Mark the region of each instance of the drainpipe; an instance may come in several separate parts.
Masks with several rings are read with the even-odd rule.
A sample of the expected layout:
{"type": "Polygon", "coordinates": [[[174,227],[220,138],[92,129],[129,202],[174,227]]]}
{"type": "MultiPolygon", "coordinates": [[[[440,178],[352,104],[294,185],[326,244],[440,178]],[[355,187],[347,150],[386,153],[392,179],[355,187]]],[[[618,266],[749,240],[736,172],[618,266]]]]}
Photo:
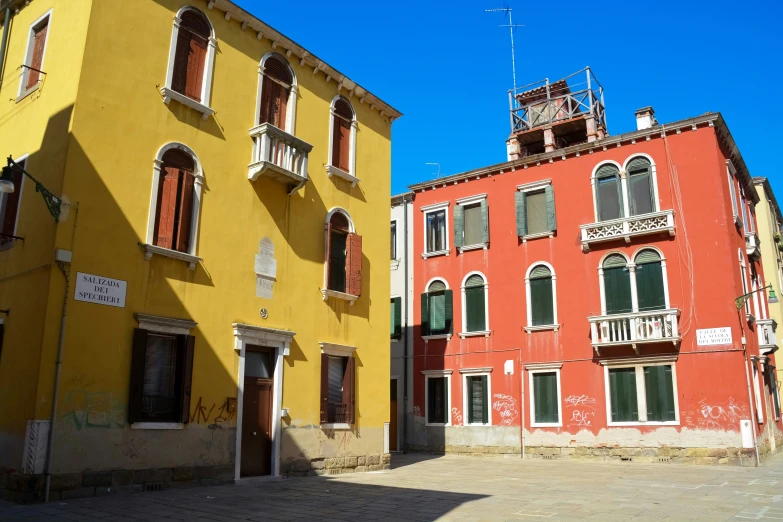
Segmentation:
{"type": "Polygon", "coordinates": [[[2,38],[0,41],[0,87],[2,87],[2,83],[5,60],[5,56],[9,32],[10,19],[11,15],[11,2],[5,6],[5,12],[3,26],[2,38]]]}
{"type": "Polygon", "coordinates": [[[522,351],[520,348],[519,359],[520,387],[520,407],[521,411],[520,422],[520,432],[521,454],[521,458],[525,460],[525,440],[524,436],[525,422],[525,404],[524,381],[525,370],[522,361],[522,351]]]}
{"type": "Polygon", "coordinates": [[[404,214],[403,219],[404,255],[404,275],[405,279],[404,284],[405,305],[404,316],[405,331],[404,338],[404,366],[403,375],[404,397],[403,406],[404,410],[403,421],[403,431],[402,444],[403,454],[407,453],[408,415],[408,365],[410,360],[408,350],[409,345],[408,340],[409,333],[411,333],[408,323],[408,312],[410,304],[408,293],[408,279],[409,275],[408,250],[408,200],[403,195],[403,210],[404,214]]]}

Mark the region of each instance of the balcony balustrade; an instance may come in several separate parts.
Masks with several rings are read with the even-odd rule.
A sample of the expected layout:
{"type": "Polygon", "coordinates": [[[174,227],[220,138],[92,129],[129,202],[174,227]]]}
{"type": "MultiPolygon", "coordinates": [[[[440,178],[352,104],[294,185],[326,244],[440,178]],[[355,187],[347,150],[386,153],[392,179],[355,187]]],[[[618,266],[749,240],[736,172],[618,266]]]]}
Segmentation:
{"type": "Polygon", "coordinates": [[[757,259],[760,255],[759,236],[754,232],[746,232],[745,235],[746,253],[749,257],[753,259],[757,259]]]}
{"type": "Polygon", "coordinates": [[[759,349],[761,353],[767,355],[773,353],[778,350],[776,339],[776,335],[775,331],[777,326],[775,319],[758,319],[756,322],[756,328],[758,337],[759,349]]]}
{"type": "Polygon", "coordinates": [[[582,249],[587,252],[592,244],[614,240],[623,239],[629,244],[632,237],[667,232],[671,236],[675,236],[674,215],[673,210],[666,211],[644,214],[604,221],[580,226],[582,249]]]}
{"type": "Polygon", "coordinates": [[[268,123],[264,123],[250,130],[250,136],[253,140],[252,161],[249,166],[248,177],[252,182],[263,175],[277,180],[285,184],[294,185],[293,189],[288,193],[291,194],[304,186],[308,179],[308,154],[312,149],[312,145],[268,123]]]}
{"type": "Polygon", "coordinates": [[[637,344],[669,341],[676,345],[681,339],[678,327],[679,308],[660,310],[588,317],[591,329],[592,345],[599,356],[601,348],[608,346],[631,345],[636,353],[638,353],[637,344]]]}

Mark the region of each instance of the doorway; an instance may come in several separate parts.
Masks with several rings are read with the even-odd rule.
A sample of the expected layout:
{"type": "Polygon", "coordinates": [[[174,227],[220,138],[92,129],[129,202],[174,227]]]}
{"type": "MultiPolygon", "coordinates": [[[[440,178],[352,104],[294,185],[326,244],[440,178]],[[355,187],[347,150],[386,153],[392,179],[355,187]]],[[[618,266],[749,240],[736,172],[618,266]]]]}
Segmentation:
{"type": "Polygon", "coordinates": [[[275,354],[274,349],[251,345],[246,345],[245,360],[242,428],[241,439],[241,456],[240,477],[247,477],[272,475],[272,438],[273,428],[272,424],[275,354]]]}
{"type": "Polygon", "coordinates": [[[389,436],[389,451],[398,451],[398,432],[397,421],[398,417],[397,394],[397,379],[393,377],[390,381],[390,413],[389,436]]]}

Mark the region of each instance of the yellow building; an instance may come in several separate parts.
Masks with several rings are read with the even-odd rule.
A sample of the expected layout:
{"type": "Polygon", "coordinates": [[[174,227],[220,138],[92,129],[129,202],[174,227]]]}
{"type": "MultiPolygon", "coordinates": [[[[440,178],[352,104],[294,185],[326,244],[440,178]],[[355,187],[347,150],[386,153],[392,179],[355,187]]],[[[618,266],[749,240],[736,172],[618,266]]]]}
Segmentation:
{"type": "Polygon", "coordinates": [[[774,330],[777,325],[783,324],[783,302],[779,301],[779,296],[783,295],[783,241],[780,236],[783,228],[783,217],[770,184],[767,178],[757,177],[753,179],[760,202],[755,207],[758,226],[757,235],[746,238],[746,244],[749,250],[755,248],[760,251],[766,282],[772,285],[772,289],[777,294],[776,301],[769,302],[769,314],[774,323],[771,330],[760,332],[769,337],[764,344],[777,346],[774,330]]]}
{"type": "Polygon", "coordinates": [[[10,0],[0,1],[5,46],[0,91],[0,153],[13,159],[0,205],[3,229],[0,238],[0,497],[35,502],[49,487],[51,500],[187,482],[213,483],[260,475],[324,473],[331,469],[374,470],[388,465],[389,322],[388,231],[390,192],[391,124],[401,114],[337,70],[228,0],[10,0]],[[34,180],[61,198],[59,222],[54,219],[34,180]]]}

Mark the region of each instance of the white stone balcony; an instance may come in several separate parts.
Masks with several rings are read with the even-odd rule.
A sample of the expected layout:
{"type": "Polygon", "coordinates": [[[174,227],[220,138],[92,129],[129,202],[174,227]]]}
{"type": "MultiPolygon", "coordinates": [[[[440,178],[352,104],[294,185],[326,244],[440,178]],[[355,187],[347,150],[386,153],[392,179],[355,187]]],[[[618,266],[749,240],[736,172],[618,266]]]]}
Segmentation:
{"type": "Polygon", "coordinates": [[[778,348],[776,342],[776,335],[775,331],[777,326],[775,319],[758,319],[756,322],[756,328],[758,337],[759,349],[764,356],[775,352],[778,348]]]}
{"type": "Polygon", "coordinates": [[[632,237],[667,232],[671,236],[675,235],[674,216],[673,210],[664,211],[609,220],[580,226],[582,249],[588,251],[591,244],[622,239],[629,244],[632,237]]]}
{"type": "Polygon", "coordinates": [[[267,122],[250,129],[250,136],[253,140],[252,161],[249,166],[248,177],[252,182],[263,175],[295,187],[288,193],[292,193],[304,186],[308,179],[308,155],[313,146],[267,122]]]}
{"type": "Polygon", "coordinates": [[[681,338],[678,327],[679,308],[651,311],[588,317],[591,329],[592,345],[599,356],[601,348],[609,346],[631,345],[638,354],[638,344],[670,341],[676,345],[680,342],[681,338]]]}
{"type": "Polygon", "coordinates": [[[757,259],[760,255],[759,236],[754,232],[745,232],[746,253],[750,258],[757,259]]]}

